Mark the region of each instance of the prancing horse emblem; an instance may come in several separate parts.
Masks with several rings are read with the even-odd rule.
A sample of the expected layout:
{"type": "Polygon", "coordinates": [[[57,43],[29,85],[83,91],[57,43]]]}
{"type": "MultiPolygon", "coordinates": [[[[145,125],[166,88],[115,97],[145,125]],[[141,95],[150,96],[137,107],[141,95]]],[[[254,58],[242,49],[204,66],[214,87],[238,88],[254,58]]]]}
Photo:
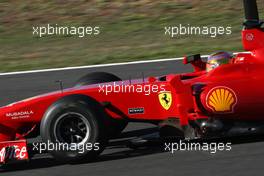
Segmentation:
{"type": "Polygon", "coordinates": [[[159,100],[160,103],[162,107],[166,110],[167,110],[171,107],[172,101],[172,96],[170,91],[166,91],[168,92],[161,92],[158,94],[159,100]]]}

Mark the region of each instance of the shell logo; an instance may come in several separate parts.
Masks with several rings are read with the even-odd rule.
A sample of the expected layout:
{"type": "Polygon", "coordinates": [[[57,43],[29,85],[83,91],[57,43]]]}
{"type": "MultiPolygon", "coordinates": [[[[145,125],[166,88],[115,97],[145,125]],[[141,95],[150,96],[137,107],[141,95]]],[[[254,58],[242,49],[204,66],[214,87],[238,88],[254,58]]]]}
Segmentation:
{"type": "Polygon", "coordinates": [[[209,91],[209,92],[206,99],[207,106],[214,112],[223,113],[228,113],[233,112],[233,110],[237,102],[237,97],[235,93],[232,89],[226,87],[222,87],[222,86],[220,87],[216,87],[209,91]]]}

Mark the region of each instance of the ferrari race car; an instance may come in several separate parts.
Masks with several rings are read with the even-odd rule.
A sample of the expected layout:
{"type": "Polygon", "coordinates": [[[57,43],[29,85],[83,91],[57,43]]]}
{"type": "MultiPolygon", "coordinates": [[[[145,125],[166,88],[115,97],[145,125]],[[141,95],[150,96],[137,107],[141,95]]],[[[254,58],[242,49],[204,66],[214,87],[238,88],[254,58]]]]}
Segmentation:
{"type": "Polygon", "coordinates": [[[0,108],[0,163],[7,163],[16,160],[29,160],[29,156],[27,144],[27,138],[33,134],[40,135],[43,143],[42,145],[52,146],[52,150],[48,150],[56,159],[67,161],[91,160],[100,154],[107,145],[107,141],[120,133],[126,126],[128,122],[135,121],[153,123],[159,126],[161,136],[171,135],[189,139],[225,136],[232,136],[264,132],[263,110],[264,106],[264,36],[262,24],[259,19],[256,0],[244,0],[246,21],[242,33],[243,47],[249,53],[239,53],[232,57],[229,63],[220,66],[208,72],[206,70],[206,64],[199,55],[184,57],[184,64],[191,63],[194,67],[194,73],[172,74],[163,76],[123,81],[113,74],[101,72],[89,74],[81,78],[75,87],[54,92],[30,98],[0,108]],[[174,132],[168,135],[168,131],[174,132]]]}

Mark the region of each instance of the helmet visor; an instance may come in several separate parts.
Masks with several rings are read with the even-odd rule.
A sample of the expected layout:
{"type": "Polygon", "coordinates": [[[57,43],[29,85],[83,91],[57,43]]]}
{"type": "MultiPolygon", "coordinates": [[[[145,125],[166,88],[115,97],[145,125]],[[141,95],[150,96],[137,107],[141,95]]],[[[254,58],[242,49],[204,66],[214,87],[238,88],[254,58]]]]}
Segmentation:
{"type": "Polygon", "coordinates": [[[211,59],[211,60],[207,62],[206,68],[207,72],[208,72],[220,66],[221,65],[228,64],[230,62],[230,58],[223,58],[219,59],[211,59]]]}

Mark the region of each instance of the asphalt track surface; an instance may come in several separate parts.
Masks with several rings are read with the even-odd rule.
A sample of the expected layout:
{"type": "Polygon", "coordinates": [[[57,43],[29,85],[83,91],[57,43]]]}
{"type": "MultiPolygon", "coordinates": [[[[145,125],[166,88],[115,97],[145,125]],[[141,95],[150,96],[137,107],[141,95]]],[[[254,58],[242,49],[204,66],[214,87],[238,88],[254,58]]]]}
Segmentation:
{"type": "MultiPolygon", "coordinates": [[[[214,175],[229,176],[244,175],[248,176],[257,175],[263,175],[264,167],[264,140],[251,137],[246,142],[243,140],[233,141],[232,151],[219,151],[215,154],[203,151],[178,151],[173,154],[169,152],[164,152],[163,147],[151,146],[140,149],[131,149],[127,147],[128,141],[142,135],[148,134],[156,131],[156,126],[145,124],[134,123],[129,125],[120,137],[111,141],[108,148],[103,153],[96,162],[85,163],[73,165],[55,161],[50,155],[39,155],[35,157],[28,163],[22,163],[10,166],[10,170],[4,171],[0,169],[0,175],[7,176],[53,176],[57,175],[68,176],[102,176],[106,175],[111,176],[142,175],[146,176],[148,175],[155,176],[161,175],[165,176],[172,175],[198,175],[209,176],[214,175]]],[[[191,71],[191,66],[182,66],[181,61],[169,61],[167,62],[115,66],[100,68],[94,68],[76,70],[58,71],[41,73],[0,76],[0,104],[1,106],[12,102],[40,94],[59,89],[59,84],[54,82],[61,79],[66,87],[71,87],[78,78],[89,72],[100,71],[104,71],[113,73],[119,76],[123,79],[134,78],[141,78],[143,71],[145,76],[154,75],[158,75],[191,71]]]]}

